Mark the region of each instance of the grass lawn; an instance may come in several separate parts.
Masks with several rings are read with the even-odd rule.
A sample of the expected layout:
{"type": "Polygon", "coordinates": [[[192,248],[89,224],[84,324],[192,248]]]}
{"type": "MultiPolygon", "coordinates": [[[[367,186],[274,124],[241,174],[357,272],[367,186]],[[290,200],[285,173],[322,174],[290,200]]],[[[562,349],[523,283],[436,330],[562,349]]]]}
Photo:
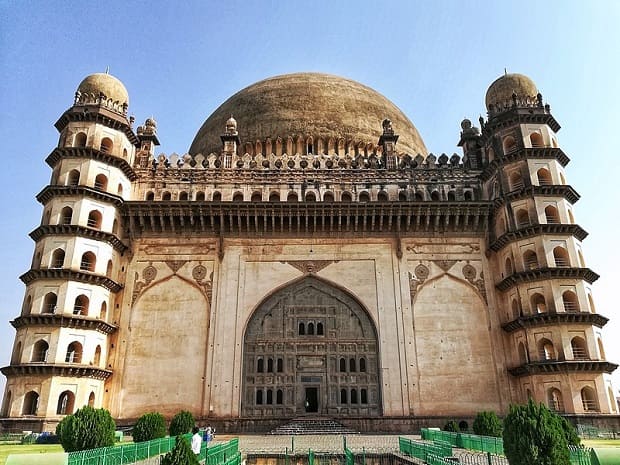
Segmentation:
{"type": "Polygon", "coordinates": [[[587,447],[620,447],[620,439],[582,439],[582,444],[587,447]]]}
{"type": "Polygon", "coordinates": [[[30,445],[10,444],[6,445],[1,443],[0,448],[0,465],[4,465],[8,456],[12,454],[31,454],[35,453],[58,452],[62,452],[63,450],[61,444],[45,445],[34,444],[30,445]]]}

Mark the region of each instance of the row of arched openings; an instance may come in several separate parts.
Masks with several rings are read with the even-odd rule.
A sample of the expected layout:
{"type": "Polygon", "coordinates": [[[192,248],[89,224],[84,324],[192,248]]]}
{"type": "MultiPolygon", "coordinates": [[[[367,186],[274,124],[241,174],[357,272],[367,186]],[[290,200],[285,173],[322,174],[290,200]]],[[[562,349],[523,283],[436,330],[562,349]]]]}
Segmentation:
{"type": "MultiPolygon", "coordinates": [[[[531,314],[537,314],[551,312],[552,314],[556,310],[548,307],[545,296],[540,293],[535,293],[530,296],[530,304],[531,314]]],[[[562,293],[562,303],[565,312],[570,313],[580,312],[581,310],[578,298],[576,293],[570,290],[567,290],[562,293]]],[[[525,315],[519,303],[516,298],[513,298],[511,304],[513,317],[517,318],[525,315]]],[[[587,295],[593,312],[594,308],[591,295],[587,295]]]]}
{"type": "Polygon", "coordinates": [[[267,358],[259,357],[256,361],[256,372],[259,373],[267,372],[268,373],[279,372],[283,372],[284,368],[283,359],[281,358],[276,358],[274,363],[274,358],[267,358]]]}
{"type": "Polygon", "coordinates": [[[359,372],[366,372],[367,369],[366,364],[366,360],[363,356],[357,362],[356,358],[351,357],[348,361],[349,362],[347,365],[347,359],[342,356],[339,360],[339,372],[357,372],[359,366],[359,372]]]}
{"type": "MultiPolygon", "coordinates": [[[[99,173],[101,174],[96,175],[94,180],[93,187],[98,190],[108,192],[108,186],[109,182],[108,178],[105,174],[99,173]]],[[[79,170],[73,168],[67,175],[66,181],[66,185],[70,187],[78,187],[80,184],[80,178],[81,174],[79,170]]],[[[118,196],[122,196],[123,192],[123,187],[121,183],[118,183],[116,193],[118,196]]]]}
{"type": "MultiPolygon", "coordinates": [[[[66,415],[73,414],[75,409],[75,395],[72,391],[66,390],[61,393],[58,398],[56,412],[57,415],[66,415]]],[[[24,397],[21,411],[21,415],[36,416],[38,411],[40,396],[36,391],[29,391],[24,397]]],[[[12,392],[8,390],[0,415],[3,417],[9,417],[12,401],[12,392]]],[[[88,400],[88,406],[93,407],[95,406],[95,393],[91,390],[88,400]]]]}
{"type": "MultiPolygon", "coordinates": [[[[81,256],[79,269],[82,271],[95,272],[96,265],[97,261],[96,256],[93,252],[87,251],[81,256]]],[[[60,248],[53,251],[51,255],[50,268],[64,268],[65,257],[65,253],[64,249],[60,248]]],[[[109,259],[106,266],[106,276],[111,278],[113,267],[113,261],[109,259]]]]}
{"type": "MultiPolygon", "coordinates": [[[[554,361],[559,359],[558,354],[551,339],[547,338],[542,338],[538,340],[536,345],[538,361],[554,361]]],[[[590,358],[586,342],[584,338],[579,336],[574,336],[570,342],[573,360],[589,360],[590,358]]],[[[530,362],[529,355],[524,343],[520,341],[519,346],[519,356],[521,364],[526,364],[530,362]]],[[[600,338],[599,340],[599,346],[601,343],[600,338]]]]}
{"type": "Polygon", "coordinates": [[[315,322],[309,321],[311,322],[298,322],[298,335],[324,335],[324,326],[322,322],[315,322]]]}
{"type": "MultiPolygon", "coordinates": [[[[567,268],[571,267],[570,257],[567,249],[562,246],[558,246],[553,249],[554,267],[567,268]]],[[[539,269],[541,266],[536,252],[532,250],[526,250],[522,255],[524,269],[527,271],[539,269]]],[[[515,269],[511,258],[507,257],[505,261],[505,272],[508,276],[514,273],[515,269]]],[[[581,251],[578,252],[581,267],[585,267],[585,265],[581,251]]]]}
{"type": "MultiPolygon", "coordinates": [[[[448,201],[457,201],[457,192],[452,190],[443,195],[439,190],[435,190],[426,195],[423,191],[417,191],[412,194],[402,191],[398,195],[398,201],[422,201],[426,200],[435,201],[447,200],[448,201]]],[[[312,191],[305,193],[303,199],[307,202],[315,202],[320,199],[320,195],[312,191]]],[[[250,197],[249,201],[255,203],[264,201],[262,192],[254,192],[250,197]]],[[[371,201],[370,193],[364,191],[359,193],[358,197],[358,201],[363,203],[371,201]]],[[[299,196],[297,192],[292,191],[288,193],[286,198],[287,202],[299,202],[299,196]]],[[[346,191],[341,193],[340,198],[340,202],[353,202],[353,195],[346,191]]],[[[281,202],[281,194],[277,192],[270,192],[268,199],[269,202],[281,202]]],[[[390,201],[388,193],[384,191],[380,191],[377,195],[377,201],[382,202],[390,201]]],[[[232,202],[244,202],[245,198],[243,192],[235,192],[232,197],[232,202]]],[[[322,202],[334,202],[335,198],[334,194],[330,192],[324,192],[322,202]]],[[[178,195],[178,201],[186,201],[190,200],[190,194],[185,191],[181,191],[178,195]]],[[[463,192],[463,200],[468,201],[474,200],[474,196],[472,191],[467,190],[463,192]]],[[[222,202],[222,193],[215,191],[212,196],[212,202],[222,202]]],[[[161,197],[162,201],[172,201],[172,193],[168,191],[164,191],[161,197]]],[[[152,191],[148,191],[145,197],[145,201],[155,201],[155,193],[152,191]]],[[[195,198],[196,201],[205,201],[206,197],[204,192],[197,192],[195,198]]]]}
{"type": "MultiPolygon", "coordinates": [[[[90,299],[82,294],[75,298],[72,310],[73,315],[77,315],[88,316],[90,309],[90,299]]],[[[57,294],[53,292],[49,292],[44,296],[41,313],[57,313],[58,309],[57,305],[58,303],[58,299],[57,294]]],[[[105,320],[107,316],[107,304],[105,301],[101,303],[99,310],[98,318],[105,320]]],[[[24,307],[24,314],[30,314],[32,310],[31,296],[29,295],[26,299],[24,307]]]]}
{"type": "MultiPolygon", "coordinates": [[[[587,412],[594,411],[599,411],[598,398],[597,400],[596,391],[591,387],[587,386],[581,389],[580,394],[581,402],[583,410],[587,412]]],[[[556,388],[550,388],[547,392],[547,404],[550,410],[560,413],[566,412],[561,391],[556,388]]]]}
{"type": "MultiPolygon", "coordinates": [[[[114,144],[112,140],[108,137],[103,137],[99,144],[99,150],[104,153],[112,154],[114,148],[114,144]]],[[[74,142],[74,147],[83,148],[87,147],[87,136],[85,132],[80,132],[75,135],[74,142]]],[[[128,153],[126,147],[123,150],[123,157],[126,158],[128,153]]]]}
{"type": "MultiPolygon", "coordinates": [[[[39,340],[34,343],[30,361],[32,363],[45,363],[48,361],[49,345],[47,341],[43,340],[39,340]]],[[[67,347],[65,355],[65,363],[81,364],[83,356],[83,348],[81,343],[77,341],[72,341],[67,347]]],[[[12,356],[11,363],[16,364],[20,363],[22,347],[21,340],[16,345],[12,356]]],[[[101,354],[102,350],[100,345],[97,345],[95,349],[92,365],[98,366],[101,361],[101,354]]]]}
{"type": "MultiPolygon", "coordinates": [[[[255,404],[258,405],[270,405],[274,404],[274,392],[272,389],[256,389],[255,404]]],[[[279,405],[283,405],[283,390],[279,389],[275,391],[276,394],[275,399],[275,404],[279,405]]]]}
{"type": "Polygon", "coordinates": [[[350,390],[342,388],[340,391],[340,404],[356,404],[360,403],[363,404],[367,404],[368,400],[367,389],[363,388],[359,390],[359,403],[358,400],[358,392],[355,388],[350,390]]]}

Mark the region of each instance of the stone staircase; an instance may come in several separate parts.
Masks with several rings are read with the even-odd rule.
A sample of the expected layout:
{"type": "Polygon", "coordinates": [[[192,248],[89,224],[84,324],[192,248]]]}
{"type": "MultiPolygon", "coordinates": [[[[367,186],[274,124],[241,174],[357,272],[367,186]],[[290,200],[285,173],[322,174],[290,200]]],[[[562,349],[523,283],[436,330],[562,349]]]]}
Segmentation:
{"type": "Polygon", "coordinates": [[[359,434],[359,432],[349,428],[330,418],[320,417],[301,417],[292,419],[290,422],[283,424],[272,430],[269,434],[280,435],[314,435],[337,434],[359,434]]]}

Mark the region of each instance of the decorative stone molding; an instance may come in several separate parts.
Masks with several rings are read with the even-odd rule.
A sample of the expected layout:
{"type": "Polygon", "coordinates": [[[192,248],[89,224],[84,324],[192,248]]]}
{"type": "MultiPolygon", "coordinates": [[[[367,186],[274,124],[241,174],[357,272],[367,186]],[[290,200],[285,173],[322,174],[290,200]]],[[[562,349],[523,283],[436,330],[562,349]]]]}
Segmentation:
{"type": "Polygon", "coordinates": [[[315,274],[323,269],[333,263],[337,263],[339,260],[293,260],[289,261],[281,261],[281,263],[285,263],[290,265],[302,272],[304,274],[315,274]]]}

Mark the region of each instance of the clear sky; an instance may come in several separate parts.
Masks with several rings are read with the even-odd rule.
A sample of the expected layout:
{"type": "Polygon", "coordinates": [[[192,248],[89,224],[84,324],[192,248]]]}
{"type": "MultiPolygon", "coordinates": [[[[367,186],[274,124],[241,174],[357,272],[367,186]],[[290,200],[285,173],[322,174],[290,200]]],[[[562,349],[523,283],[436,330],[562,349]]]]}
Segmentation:
{"type": "MultiPolygon", "coordinates": [[[[461,119],[468,116],[474,123],[484,111],[484,95],[489,84],[506,70],[526,74],[534,80],[563,128],[559,134],[560,145],[572,160],[567,169],[567,181],[583,196],[574,209],[576,219],[590,234],[583,244],[587,265],[602,275],[593,288],[597,311],[612,319],[604,329],[607,358],[620,363],[620,317],[616,292],[620,256],[617,238],[620,222],[618,167],[612,157],[619,155],[616,144],[620,131],[620,1],[391,1],[157,1],[0,1],[0,104],[0,138],[6,163],[0,170],[0,193],[3,199],[0,220],[0,357],[0,366],[8,365],[15,331],[8,321],[19,315],[25,289],[18,277],[29,269],[35,243],[27,236],[41,221],[42,207],[34,197],[49,181],[52,170],[43,161],[59,141],[53,123],[72,103],[75,90],[84,76],[107,69],[125,83],[130,95],[130,112],[139,124],[152,115],[157,121],[162,153],[185,153],[203,120],[229,96],[244,87],[271,75],[313,70],[347,77],[374,88],[398,105],[416,125],[428,149],[435,154],[457,152],[461,119]]],[[[620,373],[616,373],[615,392],[620,388],[620,373]]],[[[0,376],[0,394],[4,389],[5,377],[0,376]]]]}

